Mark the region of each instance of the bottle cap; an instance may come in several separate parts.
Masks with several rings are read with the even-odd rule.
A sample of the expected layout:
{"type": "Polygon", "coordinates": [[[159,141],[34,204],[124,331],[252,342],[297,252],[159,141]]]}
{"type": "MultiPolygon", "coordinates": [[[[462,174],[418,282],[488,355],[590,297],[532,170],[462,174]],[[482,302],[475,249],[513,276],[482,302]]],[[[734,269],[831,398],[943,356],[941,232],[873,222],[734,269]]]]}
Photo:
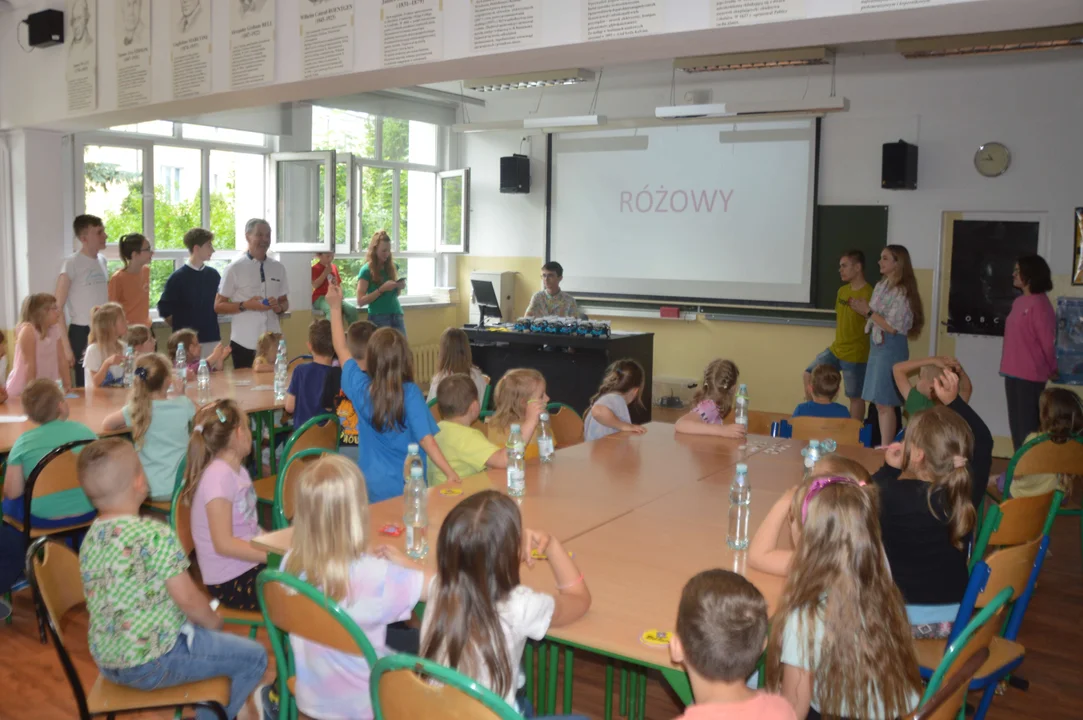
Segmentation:
{"type": "Polygon", "coordinates": [[[739,391],[742,392],[746,392],[747,390],[747,384],[741,383],[739,386],[739,391]]]}
{"type": "Polygon", "coordinates": [[[550,420],[550,416],[547,412],[543,412],[540,416],[540,420],[543,421],[547,422],[550,420]]]}
{"type": "Polygon", "coordinates": [[[415,466],[410,469],[410,473],[411,479],[418,478],[423,478],[423,472],[422,468],[418,466],[415,466]]]}
{"type": "Polygon", "coordinates": [[[415,443],[410,443],[408,446],[408,454],[414,455],[419,454],[419,445],[415,443]]]}
{"type": "Polygon", "coordinates": [[[819,448],[820,444],[818,440],[810,440],[809,443],[809,447],[812,448],[819,448]]]}
{"type": "Polygon", "coordinates": [[[517,433],[521,432],[521,425],[517,423],[513,423],[512,425],[511,423],[510,429],[512,433],[517,433]]]}
{"type": "Polygon", "coordinates": [[[746,464],[742,463],[736,465],[736,472],[740,474],[747,474],[748,468],[746,464]]]}

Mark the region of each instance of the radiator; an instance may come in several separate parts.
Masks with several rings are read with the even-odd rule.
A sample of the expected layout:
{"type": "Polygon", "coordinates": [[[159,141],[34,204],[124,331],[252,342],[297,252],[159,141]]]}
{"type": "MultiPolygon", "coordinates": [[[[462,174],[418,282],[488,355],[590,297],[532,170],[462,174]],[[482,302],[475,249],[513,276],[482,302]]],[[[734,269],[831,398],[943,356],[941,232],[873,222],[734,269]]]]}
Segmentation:
{"type": "Polygon", "coordinates": [[[438,344],[431,344],[412,347],[414,376],[416,383],[423,385],[429,383],[436,371],[439,349],[438,344]]]}

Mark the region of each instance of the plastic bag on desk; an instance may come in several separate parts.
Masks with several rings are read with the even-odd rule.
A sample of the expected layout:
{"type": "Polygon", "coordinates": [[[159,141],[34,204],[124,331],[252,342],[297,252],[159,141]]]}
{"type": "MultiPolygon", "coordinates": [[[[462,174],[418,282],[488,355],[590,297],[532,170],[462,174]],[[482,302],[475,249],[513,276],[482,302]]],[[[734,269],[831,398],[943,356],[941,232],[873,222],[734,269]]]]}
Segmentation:
{"type": "Polygon", "coordinates": [[[1060,383],[1076,385],[1083,385],[1083,298],[1073,297],[1059,297],[1057,301],[1057,329],[1055,351],[1060,383]]]}

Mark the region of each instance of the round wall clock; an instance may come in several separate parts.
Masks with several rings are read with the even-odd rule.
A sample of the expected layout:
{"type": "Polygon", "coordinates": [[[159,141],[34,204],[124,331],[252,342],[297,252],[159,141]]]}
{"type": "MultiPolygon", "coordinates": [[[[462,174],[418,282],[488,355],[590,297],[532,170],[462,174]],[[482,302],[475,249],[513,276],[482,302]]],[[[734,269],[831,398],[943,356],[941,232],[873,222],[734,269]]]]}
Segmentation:
{"type": "Polygon", "coordinates": [[[985,177],[996,177],[1005,173],[1010,166],[1011,156],[1009,149],[1003,144],[998,142],[990,142],[980,146],[974,156],[974,164],[977,171],[985,177]]]}

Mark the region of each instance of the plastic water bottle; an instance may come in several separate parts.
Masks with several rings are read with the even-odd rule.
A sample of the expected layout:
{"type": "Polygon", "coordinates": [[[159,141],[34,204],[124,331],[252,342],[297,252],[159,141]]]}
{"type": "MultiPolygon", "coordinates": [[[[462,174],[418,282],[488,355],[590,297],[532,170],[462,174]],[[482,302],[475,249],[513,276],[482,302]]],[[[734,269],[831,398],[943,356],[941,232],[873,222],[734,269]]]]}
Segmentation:
{"type": "Polygon", "coordinates": [[[421,459],[419,445],[415,443],[409,443],[407,450],[407,458],[404,467],[404,480],[408,482],[411,476],[413,469],[416,468],[424,474],[424,466],[421,459]]]}
{"type": "Polygon", "coordinates": [[[743,426],[747,429],[749,422],[749,399],[747,393],[747,384],[740,384],[736,398],[735,417],[735,423],[743,426]]]}
{"type": "Polygon", "coordinates": [[[135,364],[134,357],[134,350],[130,345],[125,347],[124,358],[124,386],[129,388],[133,385],[135,364]]]}
{"type": "Polygon", "coordinates": [[[187,360],[186,351],[183,343],[179,343],[176,350],[175,357],[175,374],[177,387],[177,391],[181,393],[185,392],[187,380],[187,360]]]}
{"type": "Polygon", "coordinates": [[[541,413],[539,420],[539,424],[537,430],[537,438],[540,460],[543,463],[552,463],[555,451],[555,442],[550,423],[550,417],[548,413],[541,413]]]}
{"type": "Polygon", "coordinates": [[[277,354],[274,367],[274,395],[276,401],[282,401],[286,398],[288,387],[288,361],[286,343],[284,339],[279,341],[277,354]]]}
{"type": "Polygon", "coordinates": [[[751,494],[747,476],[748,468],[744,463],[736,465],[736,475],[730,486],[729,497],[730,503],[727,536],[727,544],[729,548],[738,551],[747,549],[749,541],[748,532],[751,494]]]}
{"type": "Polygon", "coordinates": [[[801,452],[804,457],[804,464],[806,469],[811,469],[819,460],[821,456],[820,443],[818,440],[810,440],[807,447],[801,452]]]}
{"type": "Polygon", "coordinates": [[[507,476],[508,494],[513,497],[522,497],[525,493],[525,446],[521,431],[521,425],[512,423],[510,434],[506,444],[507,458],[507,476]]]}
{"type": "Polygon", "coordinates": [[[419,458],[419,464],[411,466],[409,475],[404,490],[404,509],[403,524],[405,529],[406,545],[406,554],[410,557],[416,559],[422,558],[428,553],[427,532],[428,526],[427,503],[427,487],[419,458]]]}
{"type": "Polygon", "coordinates": [[[197,387],[199,404],[202,405],[211,401],[210,384],[210,369],[206,359],[201,359],[198,366],[197,375],[197,387]]]}

